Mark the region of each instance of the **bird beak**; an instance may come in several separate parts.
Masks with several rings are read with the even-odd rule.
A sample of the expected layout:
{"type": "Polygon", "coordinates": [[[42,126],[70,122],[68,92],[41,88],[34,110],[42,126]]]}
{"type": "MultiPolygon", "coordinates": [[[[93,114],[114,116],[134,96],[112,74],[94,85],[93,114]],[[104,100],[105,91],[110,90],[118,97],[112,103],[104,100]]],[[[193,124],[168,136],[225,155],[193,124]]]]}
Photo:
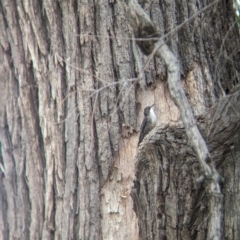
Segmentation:
{"type": "Polygon", "coordinates": [[[149,107],[151,108],[156,104],[154,104],[149,107]]]}

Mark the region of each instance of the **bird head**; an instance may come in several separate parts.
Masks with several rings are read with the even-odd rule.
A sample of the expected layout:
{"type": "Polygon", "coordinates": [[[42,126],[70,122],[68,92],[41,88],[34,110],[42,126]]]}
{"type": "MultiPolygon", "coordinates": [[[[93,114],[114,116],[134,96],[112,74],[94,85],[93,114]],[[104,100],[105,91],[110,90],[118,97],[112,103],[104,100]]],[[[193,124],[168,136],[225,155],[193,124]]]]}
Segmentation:
{"type": "Polygon", "coordinates": [[[151,108],[155,105],[154,104],[150,106],[149,106],[144,109],[144,116],[148,116],[150,113],[151,108]]]}

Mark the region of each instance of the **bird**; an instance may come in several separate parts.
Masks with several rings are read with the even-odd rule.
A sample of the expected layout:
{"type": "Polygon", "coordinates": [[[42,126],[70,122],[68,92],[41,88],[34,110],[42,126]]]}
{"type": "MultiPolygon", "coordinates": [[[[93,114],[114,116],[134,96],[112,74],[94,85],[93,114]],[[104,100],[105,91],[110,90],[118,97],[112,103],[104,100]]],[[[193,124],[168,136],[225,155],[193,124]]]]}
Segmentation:
{"type": "Polygon", "coordinates": [[[154,112],[153,108],[154,104],[150,106],[149,106],[144,109],[144,118],[141,125],[140,130],[140,134],[139,136],[138,147],[142,141],[147,134],[156,126],[156,122],[157,118],[154,112]]]}

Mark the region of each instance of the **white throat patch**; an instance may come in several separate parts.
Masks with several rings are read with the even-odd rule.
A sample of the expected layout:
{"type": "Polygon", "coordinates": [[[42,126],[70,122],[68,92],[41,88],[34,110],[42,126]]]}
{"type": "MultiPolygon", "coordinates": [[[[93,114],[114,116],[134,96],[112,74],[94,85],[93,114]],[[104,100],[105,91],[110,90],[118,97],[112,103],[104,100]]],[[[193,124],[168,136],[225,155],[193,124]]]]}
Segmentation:
{"type": "Polygon", "coordinates": [[[155,123],[157,119],[157,118],[153,110],[153,108],[151,108],[150,111],[150,116],[153,123],[155,123]]]}

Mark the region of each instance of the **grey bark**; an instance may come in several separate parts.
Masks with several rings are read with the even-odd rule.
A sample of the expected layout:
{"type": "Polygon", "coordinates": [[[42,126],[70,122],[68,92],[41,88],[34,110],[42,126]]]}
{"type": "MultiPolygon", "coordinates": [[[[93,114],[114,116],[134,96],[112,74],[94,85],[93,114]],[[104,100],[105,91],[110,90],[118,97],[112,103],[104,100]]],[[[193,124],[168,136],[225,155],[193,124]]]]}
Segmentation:
{"type": "MultiPolygon", "coordinates": [[[[146,181],[144,187],[148,190],[144,204],[137,204],[138,197],[134,198],[134,204],[140,228],[138,238],[138,227],[131,223],[136,221],[129,194],[132,181],[134,155],[137,149],[137,133],[141,120],[142,110],[154,94],[148,89],[156,87],[154,91],[161,89],[162,80],[167,79],[165,66],[158,58],[150,62],[141,76],[146,90],[140,89],[138,83],[131,80],[137,78],[145,59],[137,48],[133,54],[132,31],[128,25],[122,4],[116,1],[36,1],[1,0],[0,5],[0,137],[1,153],[0,161],[4,168],[0,175],[0,238],[5,239],[120,239],[143,239],[145,232],[149,239],[161,229],[162,233],[170,239],[182,239],[188,234],[204,240],[208,213],[204,188],[193,189],[193,181],[199,174],[198,165],[182,128],[180,138],[176,136],[172,139],[171,134],[179,129],[170,123],[162,140],[169,150],[174,147],[180,150],[174,155],[177,161],[168,163],[167,157],[163,158],[165,164],[156,161],[157,167],[150,172],[151,182],[146,181]],[[161,201],[159,219],[163,218],[160,225],[153,212],[155,202],[161,201]],[[146,216],[151,227],[143,227],[142,222],[146,222],[146,216]],[[159,184],[160,188],[154,188],[150,188],[153,182],[159,184]],[[159,168],[168,171],[161,175],[159,168]],[[172,193],[166,196],[168,187],[172,193]],[[145,215],[138,214],[145,209],[145,215]],[[169,220],[171,228],[166,227],[169,220]],[[159,179],[165,184],[160,186],[159,179]],[[135,207],[139,205],[139,213],[135,207]],[[197,207],[192,212],[192,206],[197,207]]],[[[207,13],[203,13],[197,18],[168,39],[168,44],[181,63],[181,76],[195,115],[203,113],[215,105],[223,94],[227,94],[238,81],[239,64],[237,51],[239,44],[236,30],[232,27],[234,20],[229,5],[221,3],[207,13]],[[197,103],[194,98],[202,100],[197,103]]],[[[228,145],[222,145],[224,159],[213,156],[214,162],[225,179],[223,187],[224,207],[223,236],[227,239],[239,239],[238,222],[236,211],[238,199],[238,145],[239,139],[236,134],[229,156],[228,145]]],[[[146,13],[158,27],[161,36],[172,30],[208,3],[200,1],[153,1],[143,3],[146,13]]],[[[168,104],[167,96],[156,96],[156,100],[161,98],[157,105],[158,112],[164,104],[168,104]]],[[[161,129],[163,119],[168,113],[162,112],[159,123],[161,129]]],[[[206,113],[201,121],[209,122],[206,113]]],[[[214,114],[217,124],[220,118],[214,114]]],[[[139,175],[138,178],[144,179],[144,175],[139,175]]],[[[154,150],[151,154],[159,154],[154,150]]],[[[170,151],[167,155],[172,156],[170,151]]]]}
{"type": "MultiPolygon", "coordinates": [[[[224,98],[213,108],[205,114],[198,117],[198,125],[204,138],[207,139],[207,145],[217,167],[223,176],[225,180],[222,186],[223,195],[209,192],[203,185],[199,185],[196,181],[201,168],[199,167],[196,154],[189,144],[189,140],[186,134],[185,130],[181,124],[177,127],[172,127],[168,125],[164,127],[159,127],[152,131],[144,141],[136,158],[136,175],[135,184],[132,192],[132,196],[134,200],[134,208],[139,219],[140,239],[207,239],[207,234],[206,229],[209,229],[209,222],[215,214],[212,210],[218,207],[220,212],[224,214],[224,220],[221,224],[221,229],[217,229],[221,234],[221,239],[237,239],[239,233],[238,229],[239,221],[236,216],[238,216],[239,212],[236,206],[239,195],[234,189],[236,186],[231,179],[236,177],[237,165],[235,154],[239,152],[239,129],[240,125],[239,116],[240,107],[239,102],[240,93],[239,91],[224,98]],[[224,205],[222,209],[222,196],[224,199],[224,205]],[[208,126],[215,126],[209,130],[208,126]]],[[[214,235],[213,239],[218,236],[214,235]]]]}

